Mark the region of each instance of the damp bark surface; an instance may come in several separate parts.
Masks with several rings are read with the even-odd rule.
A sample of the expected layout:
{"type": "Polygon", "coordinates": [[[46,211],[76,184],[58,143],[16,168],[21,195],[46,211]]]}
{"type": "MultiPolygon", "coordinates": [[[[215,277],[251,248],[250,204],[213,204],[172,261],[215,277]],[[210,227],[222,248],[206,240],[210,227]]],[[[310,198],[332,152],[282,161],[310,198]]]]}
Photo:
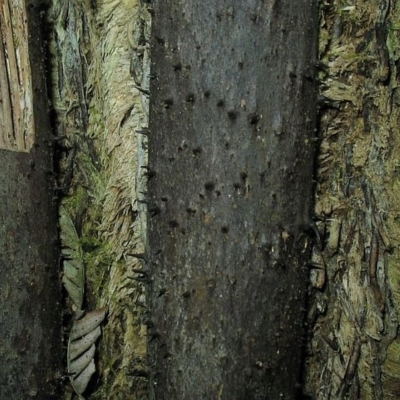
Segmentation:
{"type": "Polygon", "coordinates": [[[59,399],[56,376],[61,370],[61,322],[59,302],[60,292],[56,247],[57,229],[57,217],[55,205],[53,201],[54,189],[52,182],[52,148],[50,144],[51,131],[49,123],[47,97],[45,88],[43,55],[41,37],[41,10],[32,3],[27,4],[29,32],[29,55],[32,68],[32,77],[35,136],[35,142],[30,152],[12,151],[5,149],[0,149],[0,311],[0,399],[59,399]]]}
{"type": "Polygon", "coordinates": [[[217,4],[209,0],[170,1],[155,1],[152,38],[152,60],[150,108],[148,189],[149,203],[148,269],[150,281],[149,306],[150,399],[294,399],[301,391],[301,367],[304,311],[308,277],[307,265],[311,241],[308,231],[311,210],[316,96],[314,73],[318,16],[316,3],[312,1],[224,1],[217,4]]]}

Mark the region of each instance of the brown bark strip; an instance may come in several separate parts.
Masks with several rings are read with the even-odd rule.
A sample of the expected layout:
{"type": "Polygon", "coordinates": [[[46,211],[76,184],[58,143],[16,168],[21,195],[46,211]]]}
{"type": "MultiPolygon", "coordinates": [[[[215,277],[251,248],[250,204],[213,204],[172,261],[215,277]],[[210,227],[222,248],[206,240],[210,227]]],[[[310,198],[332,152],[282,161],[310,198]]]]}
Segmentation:
{"type": "Polygon", "coordinates": [[[3,34],[3,29],[1,29],[1,19],[0,21],[0,89],[0,124],[1,129],[0,142],[0,147],[12,148],[10,136],[14,131],[14,124],[12,118],[13,115],[12,110],[10,96],[9,80],[8,79],[6,59],[3,34]]]}
{"type": "Polygon", "coordinates": [[[10,150],[28,151],[33,143],[34,133],[34,129],[32,111],[32,85],[30,75],[30,67],[27,49],[27,43],[28,39],[27,30],[27,19],[25,7],[25,1],[21,0],[15,1],[10,5],[10,0],[0,0],[0,37],[2,42],[0,48],[0,67],[1,98],[4,103],[3,107],[0,107],[0,118],[3,128],[0,143],[0,147],[6,148],[10,150]]]}
{"type": "Polygon", "coordinates": [[[340,399],[345,398],[347,390],[349,389],[356,374],[361,351],[361,342],[359,338],[356,338],[354,342],[352,350],[347,366],[344,378],[343,377],[342,385],[340,389],[340,394],[338,393],[340,399]]]}
{"type": "Polygon", "coordinates": [[[381,290],[378,283],[377,274],[377,270],[379,254],[379,235],[377,232],[373,231],[371,239],[371,245],[369,265],[369,274],[370,284],[373,290],[374,295],[376,303],[380,311],[384,311],[385,306],[381,290]]]}

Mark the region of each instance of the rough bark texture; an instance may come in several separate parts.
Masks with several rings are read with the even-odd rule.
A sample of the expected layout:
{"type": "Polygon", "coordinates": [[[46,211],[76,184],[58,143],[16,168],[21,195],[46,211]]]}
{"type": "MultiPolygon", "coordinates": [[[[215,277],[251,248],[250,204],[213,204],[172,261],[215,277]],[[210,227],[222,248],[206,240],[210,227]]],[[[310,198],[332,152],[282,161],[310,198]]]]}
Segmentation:
{"type": "MultiPolygon", "coordinates": [[[[146,228],[146,205],[144,199],[146,192],[146,136],[141,133],[146,130],[148,116],[149,42],[150,20],[149,5],[146,1],[128,0],[53,0],[48,13],[52,91],[55,120],[55,130],[59,139],[58,155],[61,161],[59,179],[61,202],[78,233],[86,274],[85,309],[90,310],[108,305],[109,313],[98,348],[97,378],[85,394],[85,398],[97,399],[145,399],[147,394],[146,357],[147,326],[145,284],[141,270],[146,228]]],[[[67,300],[65,313],[72,313],[67,300]]],[[[65,398],[71,398],[72,394],[67,391],[65,398]]]]}
{"type": "Polygon", "coordinates": [[[314,73],[318,14],[315,1],[257,1],[166,0],[155,2],[152,39],[152,72],[149,147],[149,257],[151,285],[149,350],[151,359],[151,399],[293,399],[299,391],[305,297],[308,279],[307,265],[310,241],[305,231],[310,224],[316,96],[314,73]]]}
{"type": "Polygon", "coordinates": [[[60,292],[58,262],[56,249],[57,241],[57,221],[55,205],[53,201],[54,191],[52,171],[52,147],[50,141],[51,133],[48,115],[48,107],[44,76],[40,10],[32,4],[28,4],[29,48],[29,55],[32,72],[34,132],[30,131],[30,136],[35,138],[33,149],[27,152],[0,150],[0,294],[0,399],[59,399],[56,379],[61,370],[61,323],[59,302],[60,292]]]}
{"type": "Polygon", "coordinates": [[[400,372],[398,331],[400,302],[399,279],[399,159],[400,143],[398,131],[399,117],[399,73],[400,43],[398,34],[399,22],[399,2],[374,0],[369,2],[358,0],[345,8],[342,1],[336,0],[321,7],[320,54],[325,67],[319,76],[323,82],[321,89],[326,101],[321,112],[321,142],[319,158],[316,212],[324,218],[319,227],[324,236],[322,248],[315,248],[313,260],[319,268],[312,271],[313,293],[309,315],[309,321],[312,327],[308,364],[307,391],[317,399],[382,399],[400,398],[400,372]]]}

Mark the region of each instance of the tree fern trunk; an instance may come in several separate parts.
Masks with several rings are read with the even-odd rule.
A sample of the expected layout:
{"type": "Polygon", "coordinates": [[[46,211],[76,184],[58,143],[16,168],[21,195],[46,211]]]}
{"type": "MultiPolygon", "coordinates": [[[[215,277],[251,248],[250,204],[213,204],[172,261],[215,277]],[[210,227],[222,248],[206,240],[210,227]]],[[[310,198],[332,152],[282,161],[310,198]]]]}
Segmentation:
{"type": "Polygon", "coordinates": [[[399,397],[400,391],[399,378],[400,374],[398,329],[399,295],[399,205],[398,171],[399,137],[398,132],[399,110],[399,76],[398,63],[400,46],[398,38],[399,6],[397,2],[381,1],[356,1],[344,8],[342,1],[335,1],[321,7],[320,55],[325,66],[321,74],[322,84],[321,89],[325,99],[321,113],[321,143],[319,160],[316,211],[322,218],[319,227],[324,236],[322,249],[314,248],[313,259],[317,268],[311,272],[314,288],[309,315],[311,330],[307,385],[308,391],[318,399],[373,399],[380,400],[399,397]]]}
{"type": "Polygon", "coordinates": [[[219,3],[193,0],[189,1],[161,1],[155,3],[152,40],[152,72],[149,145],[149,263],[151,283],[151,329],[149,347],[152,368],[151,399],[293,399],[300,390],[303,321],[307,284],[310,241],[305,231],[309,225],[311,212],[316,96],[314,69],[316,53],[317,7],[313,1],[230,1],[219,3]]]}

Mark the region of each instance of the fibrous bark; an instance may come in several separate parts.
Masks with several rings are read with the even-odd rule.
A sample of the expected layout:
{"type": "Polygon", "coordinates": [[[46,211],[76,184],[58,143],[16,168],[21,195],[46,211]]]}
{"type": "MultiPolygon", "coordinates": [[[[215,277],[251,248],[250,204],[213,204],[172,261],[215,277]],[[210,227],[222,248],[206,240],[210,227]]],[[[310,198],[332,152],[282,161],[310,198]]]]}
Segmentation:
{"type": "Polygon", "coordinates": [[[400,44],[398,37],[399,15],[399,3],[376,0],[369,2],[358,0],[345,7],[340,0],[321,5],[320,56],[324,66],[320,73],[322,94],[324,98],[320,116],[321,143],[318,161],[316,212],[323,218],[318,227],[322,233],[322,247],[313,249],[313,262],[319,267],[312,270],[312,283],[314,287],[310,303],[309,322],[312,327],[307,370],[307,391],[317,399],[368,399],[380,400],[399,397],[400,389],[399,337],[398,333],[400,301],[399,290],[399,190],[398,157],[400,146],[398,131],[399,111],[399,70],[400,44]]]}
{"type": "Polygon", "coordinates": [[[69,219],[73,222],[82,251],[82,260],[86,273],[86,310],[106,306],[109,310],[98,349],[98,380],[85,394],[86,398],[144,399],[147,389],[146,366],[146,285],[140,271],[143,259],[146,224],[146,135],[148,112],[148,42],[150,23],[149,3],[145,1],[92,0],[53,0],[48,13],[52,94],[56,132],[61,146],[58,150],[60,161],[59,187],[63,195],[61,200],[69,219]]]}
{"type": "Polygon", "coordinates": [[[314,73],[317,21],[316,3],[312,1],[197,1],[170,1],[155,2],[152,41],[152,74],[149,141],[149,273],[151,281],[149,350],[151,355],[151,399],[293,399],[299,391],[304,309],[308,275],[307,264],[311,242],[305,231],[310,222],[316,99],[314,73]]]}

